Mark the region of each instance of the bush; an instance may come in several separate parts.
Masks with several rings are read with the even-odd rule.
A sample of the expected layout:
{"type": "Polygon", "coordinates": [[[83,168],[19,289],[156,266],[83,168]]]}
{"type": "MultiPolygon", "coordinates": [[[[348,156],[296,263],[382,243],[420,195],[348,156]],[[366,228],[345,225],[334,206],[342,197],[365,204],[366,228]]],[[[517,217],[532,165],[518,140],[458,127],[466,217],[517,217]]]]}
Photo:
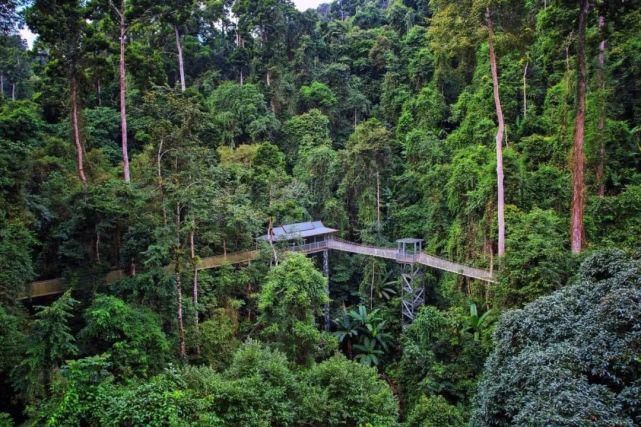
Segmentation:
{"type": "Polygon", "coordinates": [[[284,261],[269,272],[259,298],[258,306],[260,313],[259,320],[265,327],[262,332],[262,336],[268,341],[272,342],[292,360],[298,363],[308,363],[314,358],[326,354],[337,346],[336,341],[332,336],[317,329],[315,319],[321,315],[322,306],[329,301],[327,294],[327,279],[316,269],[311,261],[302,254],[292,253],[287,256],[284,261]]]}
{"type": "Polygon", "coordinates": [[[546,295],[558,289],[565,284],[569,277],[572,264],[567,248],[567,226],[553,211],[536,209],[524,214],[513,207],[509,207],[507,211],[507,221],[509,228],[507,235],[507,249],[501,271],[501,281],[493,290],[495,302],[497,306],[510,308],[519,307],[541,296],[546,295]]]}
{"type": "Polygon", "coordinates": [[[341,355],[336,355],[328,360],[312,367],[302,374],[300,413],[302,425],[354,425],[392,426],[397,424],[398,410],[397,403],[388,385],[380,379],[376,370],[358,363],[350,361],[341,355]]]}
{"type": "Polygon", "coordinates": [[[472,422],[475,425],[633,425],[641,423],[641,300],[641,261],[627,257],[623,252],[614,250],[597,253],[584,261],[574,284],[530,304],[523,309],[509,312],[502,317],[494,337],[496,346],[488,360],[480,387],[472,422]]]}
{"type": "Polygon", "coordinates": [[[115,297],[99,295],[85,313],[86,325],[80,332],[85,349],[92,354],[107,352],[111,355],[111,360],[115,374],[121,378],[127,378],[132,375],[143,376],[160,371],[170,356],[170,344],[160,326],[160,317],[146,308],[134,307],[115,297]]]}
{"type": "Polygon", "coordinates": [[[464,406],[468,405],[476,389],[477,379],[489,350],[489,324],[485,322],[478,324],[472,329],[472,317],[460,308],[456,307],[443,312],[432,306],[423,306],[412,324],[405,329],[402,338],[403,353],[399,362],[395,375],[407,400],[407,404],[409,408],[416,404],[415,399],[422,394],[429,395],[441,395],[448,400],[464,406]]]}
{"type": "Polygon", "coordinates": [[[270,349],[256,342],[250,341],[239,348],[234,355],[231,365],[222,375],[217,374],[210,368],[187,368],[182,372],[187,387],[203,398],[210,397],[214,403],[211,409],[219,418],[223,425],[239,426],[291,425],[295,419],[296,378],[289,368],[287,359],[282,353],[270,349]]]}
{"type": "Polygon", "coordinates": [[[423,395],[412,409],[409,414],[405,423],[406,427],[456,427],[465,425],[465,421],[462,413],[458,408],[448,403],[443,397],[438,395],[434,396],[427,396],[423,395]]]}
{"type": "Polygon", "coordinates": [[[233,320],[229,317],[223,309],[217,310],[212,318],[200,323],[198,331],[199,333],[200,355],[204,361],[216,370],[221,370],[227,366],[231,360],[233,354],[240,342],[236,339],[237,326],[233,320]]]}

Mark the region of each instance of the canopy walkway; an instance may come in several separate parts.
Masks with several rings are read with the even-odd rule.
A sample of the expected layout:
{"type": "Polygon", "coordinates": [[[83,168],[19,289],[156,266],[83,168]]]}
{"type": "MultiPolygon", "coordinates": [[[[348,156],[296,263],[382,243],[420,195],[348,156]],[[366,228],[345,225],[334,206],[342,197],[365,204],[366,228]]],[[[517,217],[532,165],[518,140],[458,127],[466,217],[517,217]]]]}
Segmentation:
{"type": "MultiPolygon", "coordinates": [[[[484,270],[456,263],[421,252],[413,254],[409,254],[400,251],[396,248],[379,247],[356,243],[337,238],[333,236],[328,236],[324,240],[315,242],[289,245],[286,250],[310,254],[333,250],[393,260],[402,264],[418,264],[444,271],[487,282],[494,283],[495,279],[490,271],[484,270]]],[[[202,258],[197,266],[198,270],[217,268],[226,265],[247,263],[257,258],[259,254],[258,250],[244,251],[202,258]]],[[[32,298],[58,294],[66,291],[66,284],[62,278],[37,281],[31,283],[28,295],[23,295],[20,299],[32,298]]],[[[127,277],[125,270],[113,270],[104,277],[104,281],[108,283],[127,277]]]]}
{"type": "Polygon", "coordinates": [[[423,252],[412,255],[404,255],[395,248],[384,248],[355,243],[333,237],[330,237],[327,241],[328,249],[336,250],[394,260],[400,263],[409,264],[419,264],[440,270],[465,276],[471,278],[494,283],[495,279],[492,273],[488,271],[452,262],[445,259],[426,254],[423,252]]]}

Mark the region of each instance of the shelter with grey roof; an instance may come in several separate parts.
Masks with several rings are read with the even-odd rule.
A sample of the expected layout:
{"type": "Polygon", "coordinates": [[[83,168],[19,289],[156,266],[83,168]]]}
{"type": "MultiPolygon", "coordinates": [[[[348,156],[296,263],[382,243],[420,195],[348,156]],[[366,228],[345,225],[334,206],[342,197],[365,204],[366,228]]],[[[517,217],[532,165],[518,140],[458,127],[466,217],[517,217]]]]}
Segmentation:
{"type": "Polygon", "coordinates": [[[328,236],[339,231],[335,229],[327,227],[320,221],[310,221],[283,225],[274,227],[268,230],[268,234],[258,237],[257,240],[261,241],[282,242],[287,241],[300,242],[304,244],[320,242],[326,240],[328,236]]]}

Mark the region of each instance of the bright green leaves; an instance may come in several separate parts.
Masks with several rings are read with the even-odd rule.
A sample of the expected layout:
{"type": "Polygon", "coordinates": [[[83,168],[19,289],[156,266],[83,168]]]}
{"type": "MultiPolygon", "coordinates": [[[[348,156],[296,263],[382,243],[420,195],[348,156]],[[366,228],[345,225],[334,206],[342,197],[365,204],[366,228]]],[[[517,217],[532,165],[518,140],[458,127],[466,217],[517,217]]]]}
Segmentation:
{"type": "Polygon", "coordinates": [[[250,141],[255,142],[271,136],[272,132],[279,127],[278,121],[267,109],[267,105],[263,94],[259,91],[257,86],[249,84],[243,85],[227,82],[217,87],[208,98],[207,103],[220,138],[219,143],[233,147],[241,143],[250,141]]]}
{"type": "Polygon", "coordinates": [[[85,350],[91,354],[97,354],[105,352],[109,354],[114,374],[123,379],[133,376],[145,376],[159,371],[164,365],[169,356],[170,350],[170,344],[160,326],[160,318],[149,309],[134,307],[115,297],[107,296],[98,296],[95,301],[85,312],[86,325],[80,333],[85,350]]]}
{"type": "Polygon", "coordinates": [[[263,336],[273,342],[291,358],[299,363],[305,363],[320,355],[325,354],[332,349],[335,345],[328,335],[317,330],[315,318],[320,316],[323,305],[329,302],[327,294],[327,280],[319,271],[315,269],[312,262],[303,255],[294,253],[289,255],[282,263],[272,269],[268,274],[259,297],[258,307],[260,312],[259,321],[264,325],[263,336]]]}

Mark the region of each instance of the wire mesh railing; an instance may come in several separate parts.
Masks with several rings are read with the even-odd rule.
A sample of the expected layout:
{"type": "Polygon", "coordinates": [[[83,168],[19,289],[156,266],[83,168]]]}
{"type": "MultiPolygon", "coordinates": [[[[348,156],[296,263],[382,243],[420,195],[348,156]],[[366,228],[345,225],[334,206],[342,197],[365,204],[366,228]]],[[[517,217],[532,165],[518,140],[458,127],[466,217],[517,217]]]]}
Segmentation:
{"type": "Polygon", "coordinates": [[[441,270],[458,274],[468,277],[495,283],[495,278],[489,271],[460,264],[441,258],[423,253],[413,254],[402,254],[395,248],[385,248],[364,244],[356,243],[334,237],[328,239],[327,248],[360,254],[374,256],[388,259],[392,259],[402,263],[417,263],[441,270]]]}

